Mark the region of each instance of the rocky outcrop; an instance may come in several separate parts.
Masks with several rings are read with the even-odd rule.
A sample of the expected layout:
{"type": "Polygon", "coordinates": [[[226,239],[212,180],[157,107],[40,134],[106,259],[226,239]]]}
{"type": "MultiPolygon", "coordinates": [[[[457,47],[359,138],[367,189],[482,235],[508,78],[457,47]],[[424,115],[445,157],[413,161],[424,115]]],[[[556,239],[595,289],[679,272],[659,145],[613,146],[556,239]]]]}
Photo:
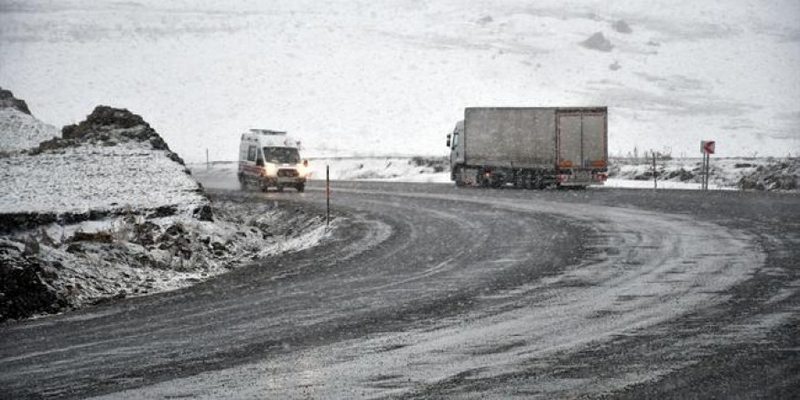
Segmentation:
{"type": "Polygon", "coordinates": [[[136,141],[150,144],[153,149],[166,151],[169,158],[181,165],[185,165],[183,159],[170,150],[163,138],[140,116],[127,110],[100,105],[83,121],[77,124],[63,126],[62,131],[62,137],[43,142],[34,152],[38,152],[80,145],[84,143],[91,143],[106,146],[112,146],[118,143],[128,141],[136,141]]]}
{"type": "Polygon", "coordinates": [[[800,159],[795,158],[758,166],[755,171],[740,178],[738,184],[739,188],[746,190],[779,191],[792,191],[800,189],[800,159]]]}
{"type": "Polygon", "coordinates": [[[57,270],[62,266],[57,262],[51,264],[25,254],[27,249],[22,250],[8,243],[0,243],[0,322],[10,319],[21,319],[30,317],[37,314],[59,312],[70,305],[66,295],[53,284],[57,277],[57,270]]]}
{"type": "Polygon", "coordinates": [[[29,150],[37,146],[42,142],[58,136],[58,129],[37,119],[31,114],[25,101],[15,98],[11,92],[0,88],[0,157],[29,150]]]}
{"type": "Polygon", "coordinates": [[[24,100],[19,99],[15,98],[11,91],[0,88],[0,109],[5,108],[12,108],[26,114],[31,115],[31,113],[27,105],[24,100]]]}

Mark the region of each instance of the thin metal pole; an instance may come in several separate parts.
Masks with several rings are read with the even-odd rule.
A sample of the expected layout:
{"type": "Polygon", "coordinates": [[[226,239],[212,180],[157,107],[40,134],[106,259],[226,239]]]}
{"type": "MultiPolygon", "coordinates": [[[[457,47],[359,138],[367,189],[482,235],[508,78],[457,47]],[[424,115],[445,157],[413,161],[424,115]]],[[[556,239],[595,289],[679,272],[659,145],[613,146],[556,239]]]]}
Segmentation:
{"type": "Polygon", "coordinates": [[[705,191],[709,190],[708,189],[708,154],[704,152],[703,163],[703,185],[702,189],[705,191]]]}
{"type": "Polygon", "coordinates": [[[658,189],[657,188],[657,171],[656,158],[656,154],[657,153],[653,152],[653,170],[654,186],[654,190],[658,189]]]}
{"type": "Polygon", "coordinates": [[[329,226],[330,218],[330,188],[329,169],[329,165],[326,165],[326,226],[329,226]]]}
{"type": "Polygon", "coordinates": [[[207,169],[210,169],[209,152],[208,148],[206,148],[206,157],[207,169]]]}
{"type": "Polygon", "coordinates": [[[706,155],[707,154],[703,153],[702,163],[701,170],[701,190],[705,192],[705,180],[706,176],[705,165],[706,155]]]}

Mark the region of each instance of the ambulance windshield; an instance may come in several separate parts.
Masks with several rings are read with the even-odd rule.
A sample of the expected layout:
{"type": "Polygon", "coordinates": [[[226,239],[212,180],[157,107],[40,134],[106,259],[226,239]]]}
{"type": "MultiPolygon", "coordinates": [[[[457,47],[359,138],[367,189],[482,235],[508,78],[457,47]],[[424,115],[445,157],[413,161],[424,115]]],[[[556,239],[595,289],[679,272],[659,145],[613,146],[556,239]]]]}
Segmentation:
{"type": "Polygon", "coordinates": [[[263,151],[266,162],[277,164],[295,164],[300,162],[300,156],[297,148],[287,147],[264,147],[263,151]]]}

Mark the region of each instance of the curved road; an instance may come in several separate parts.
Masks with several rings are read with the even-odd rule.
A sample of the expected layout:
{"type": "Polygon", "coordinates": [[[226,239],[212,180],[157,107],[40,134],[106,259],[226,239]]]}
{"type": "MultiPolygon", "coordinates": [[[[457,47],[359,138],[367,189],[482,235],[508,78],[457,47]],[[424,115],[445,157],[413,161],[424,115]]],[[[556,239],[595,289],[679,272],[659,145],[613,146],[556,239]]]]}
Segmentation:
{"type": "MultiPolygon", "coordinates": [[[[530,192],[526,191],[458,189],[445,185],[369,183],[338,183],[334,186],[335,228],[324,244],[309,250],[263,261],[185,290],[126,300],[48,318],[0,326],[0,398],[269,398],[456,397],[460,398],[603,397],[792,397],[800,391],[798,321],[800,317],[800,253],[799,197],[761,194],[607,190],[530,192]]],[[[321,187],[313,185],[306,194],[251,193],[217,190],[211,196],[257,202],[275,198],[314,208],[324,204],[321,187]]]]}

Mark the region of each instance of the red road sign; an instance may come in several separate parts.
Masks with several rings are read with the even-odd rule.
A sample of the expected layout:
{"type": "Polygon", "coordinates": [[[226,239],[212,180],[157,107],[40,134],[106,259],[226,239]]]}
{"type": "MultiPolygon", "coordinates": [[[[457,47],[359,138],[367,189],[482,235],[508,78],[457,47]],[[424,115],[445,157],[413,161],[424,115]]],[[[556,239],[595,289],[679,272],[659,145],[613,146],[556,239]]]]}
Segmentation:
{"type": "Polygon", "coordinates": [[[705,154],[714,154],[715,150],[715,141],[701,141],[701,152],[705,154]]]}

